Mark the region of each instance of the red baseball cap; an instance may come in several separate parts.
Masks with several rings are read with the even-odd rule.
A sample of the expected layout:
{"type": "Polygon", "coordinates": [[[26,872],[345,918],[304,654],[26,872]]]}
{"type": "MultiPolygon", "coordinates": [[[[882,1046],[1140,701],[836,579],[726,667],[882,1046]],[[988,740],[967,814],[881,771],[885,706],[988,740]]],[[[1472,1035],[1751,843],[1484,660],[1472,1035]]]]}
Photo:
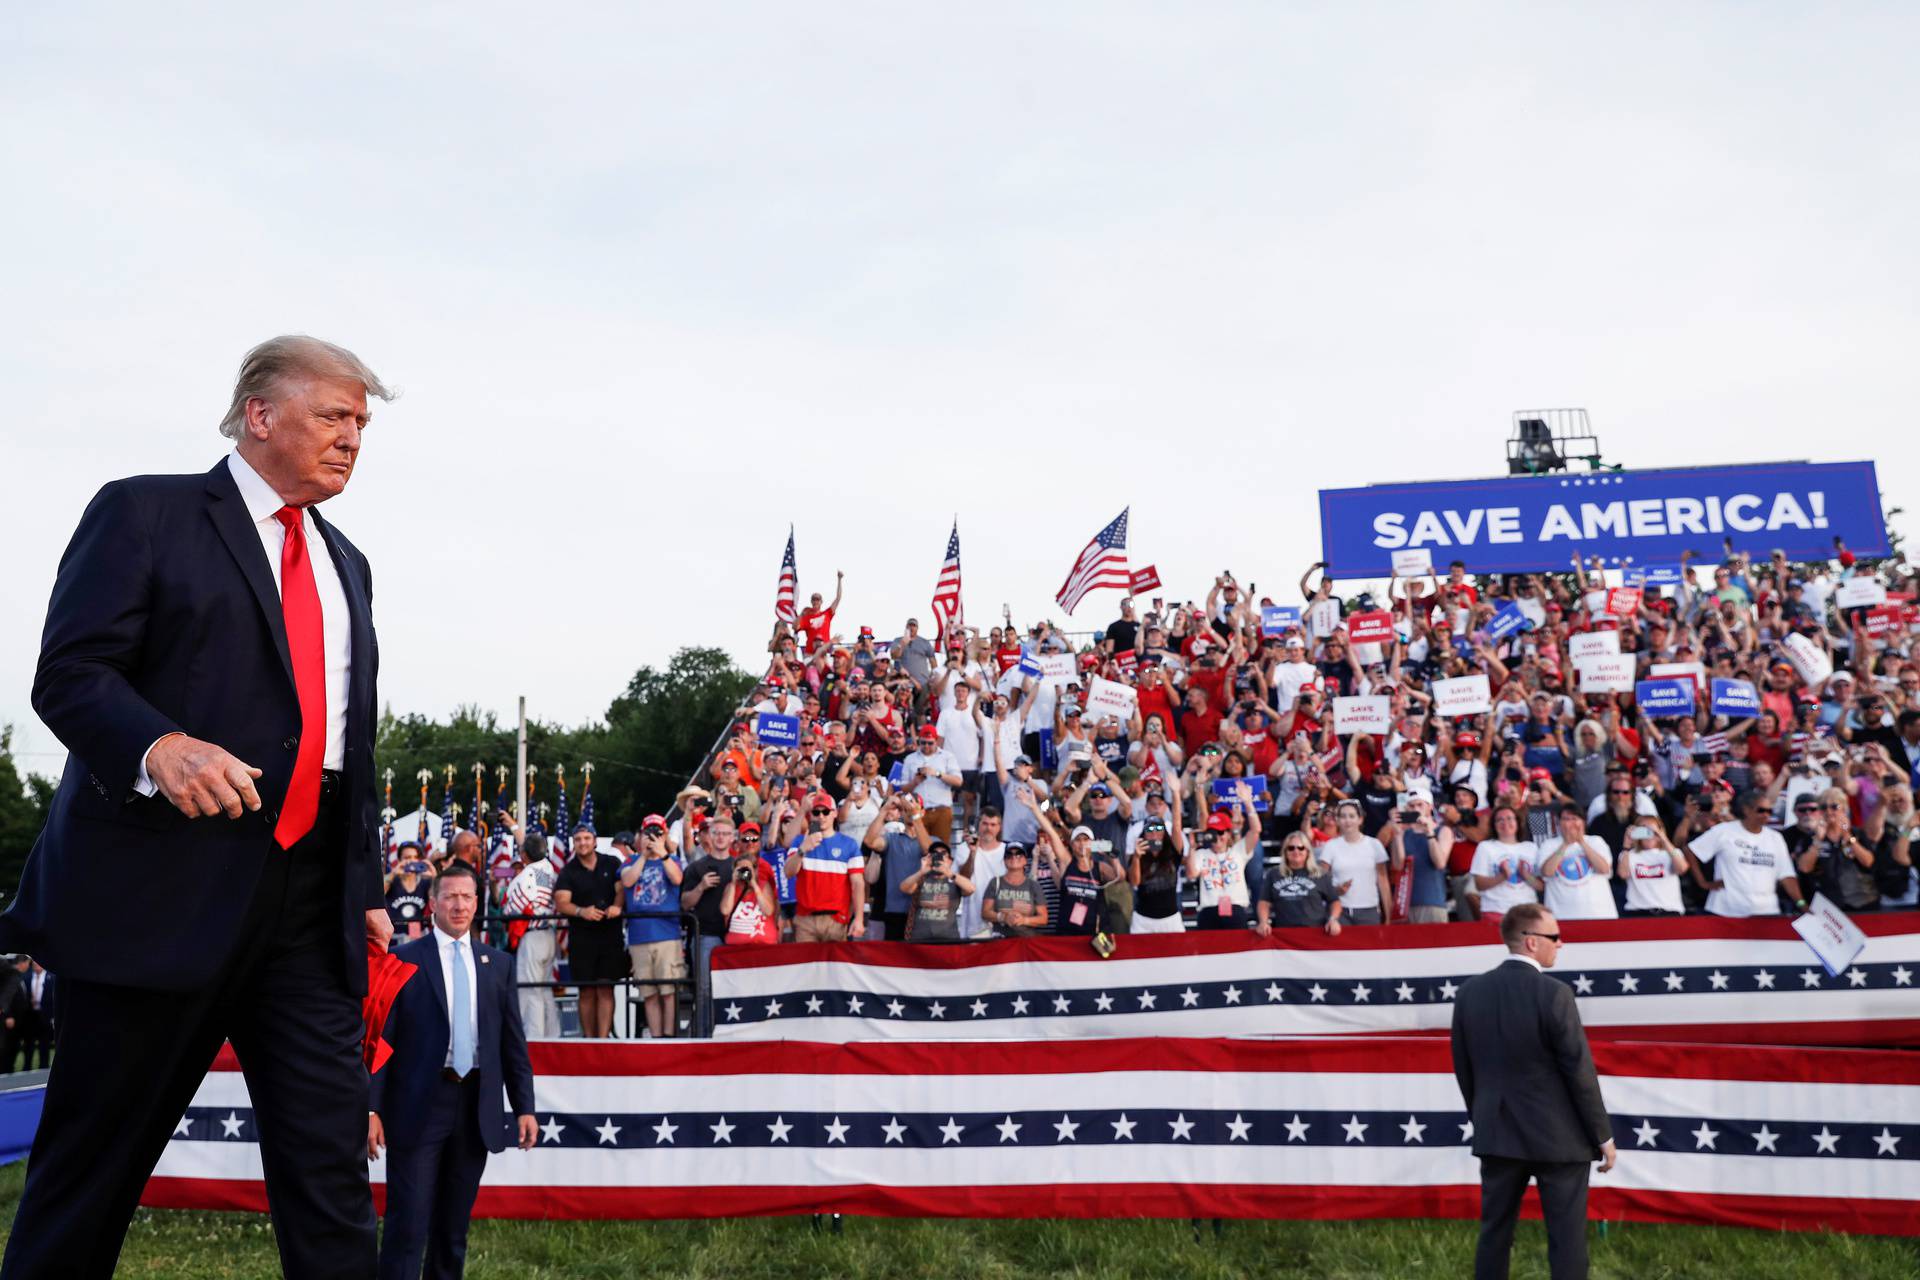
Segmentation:
{"type": "Polygon", "coordinates": [[[1530,781],[1550,781],[1552,776],[1551,771],[1543,767],[1534,767],[1528,771],[1528,777],[1530,781]]]}
{"type": "Polygon", "coordinates": [[[808,807],[813,811],[832,811],[837,807],[830,797],[822,793],[815,796],[808,807]]]}
{"type": "Polygon", "coordinates": [[[668,826],[666,819],[661,814],[649,814],[644,817],[641,825],[643,830],[652,827],[664,829],[668,826]]]}
{"type": "Polygon", "coordinates": [[[922,738],[927,738],[938,739],[939,735],[936,725],[929,723],[920,726],[918,732],[918,736],[922,738]]]}
{"type": "Polygon", "coordinates": [[[1477,734],[1470,732],[1463,732],[1455,736],[1455,742],[1458,747],[1469,749],[1477,748],[1479,744],[1479,738],[1477,734]]]}
{"type": "Polygon", "coordinates": [[[1232,821],[1230,816],[1226,811],[1216,810],[1209,817],[1206,824],[1209,831],[1230,831],[1232,827],[1232,821]]]}

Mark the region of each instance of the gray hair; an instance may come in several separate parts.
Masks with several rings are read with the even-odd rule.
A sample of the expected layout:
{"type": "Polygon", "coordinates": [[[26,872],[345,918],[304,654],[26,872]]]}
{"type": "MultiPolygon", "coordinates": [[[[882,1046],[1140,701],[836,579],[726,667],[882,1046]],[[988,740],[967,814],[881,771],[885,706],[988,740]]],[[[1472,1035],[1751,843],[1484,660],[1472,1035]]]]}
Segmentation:
{"type": "Polygon", "coordinates": [[[395,395],[357,355],[337,345],[304,335],[282,335],[259,344],[245,355],[237,377],[231,403],[218,428],[223,436],[238,441],[244,428],[247,402],[255,397],[270,398],[282,390],[287,379],[301,375],[345,377],[359,381],[369,396],[390,402],[395,395]]]}

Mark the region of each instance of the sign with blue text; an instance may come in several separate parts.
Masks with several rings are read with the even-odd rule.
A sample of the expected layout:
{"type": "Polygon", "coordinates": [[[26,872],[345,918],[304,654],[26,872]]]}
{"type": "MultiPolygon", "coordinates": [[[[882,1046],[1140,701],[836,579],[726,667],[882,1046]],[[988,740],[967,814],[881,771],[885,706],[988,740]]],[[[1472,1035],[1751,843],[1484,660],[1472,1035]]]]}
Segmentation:
{"type": "Polygon", "coordinates": [[[1520,632],[1531,628],[1532,624],[1518,605],[1511,601],[1505,601],[1488,621],[1485,627],[1485,632],[1489,640],[1496,643],[1520,632]]]}
{"type": "Polygon", "coordinates": [[[1320,492],[1323,551],[1327,575],[1338,578],[1387,577],[1393,570],[1394,552],[1428,548],[1436,561],[1461,559],[1470,572],[1537,572],[1566,569],[1575,553],[1610,563],[1672,564],[1687,550],[1699,558],[1718,558],[1725,539],[1760,558],[1779,548],[1795,561],[1830,557],[1836,536],[1860,557],[1885,556],[1889,551],[1874,463],[1786,463],[1623,472],[1510,476],[1483,480],[1383,485],[1320,492]]]}
{"type": "Polygon", "coordinates": [[[1629,565],[1624,572],[1625,585],[1629,587],[1647,588],[1679,585],[1684,582],[1685,576],[1679,564],[1629,565]]]}
{"type": "Polygon", "coordinates": [[[1252,793],[1253,806],[1257,812],[1269,812],[1269,799],[1266,776],[1253,774],[1242,777],[1214,779],[1211,784],[1213,805],[1216,809],[1229,807],[1236,803],[1236,792],[1239,785],[1245,783],[1252,793]]]}

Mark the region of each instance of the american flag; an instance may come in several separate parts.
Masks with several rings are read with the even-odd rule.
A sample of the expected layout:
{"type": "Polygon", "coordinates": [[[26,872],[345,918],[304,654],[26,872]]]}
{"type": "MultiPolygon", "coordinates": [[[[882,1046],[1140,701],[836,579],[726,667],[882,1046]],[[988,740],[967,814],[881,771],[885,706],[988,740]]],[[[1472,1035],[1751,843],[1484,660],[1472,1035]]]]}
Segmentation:
{"type": "Polygon", "coordinates": [[[557,807],[549,857],[556,869],[563,866],[570,857],[571,840],[564,766],[555,765],[558,790],[557,807]]]}
{"type": "Polygon", "coordinates": [[[444,849],[450,849],[455,834],[457,830],[452,776],[450,771],[443,793],[443,806],[441,816],[441,836],[444,849]]]}
{"type": "Polygon", "coordinates": [[[944,643],[949,627],[957,628],[964,625],[964,612],[961,599],[962,581],[956,519],[949,540],[931,604],[931,612],[936,625],[937,636],[944,643]]]}
{"type": "Polygon", "coordinates": [[[1096,535],[1079,555],[1055,599],[1070,616],[1086,593],[1094,589],[1111,587],[1127,590],[1131,584],[1125,545],[1130,507],[1096,535]]]}
{"type": "Polygon", "coordinates": [[[590,765],[583,772],[583,793],[579,824],[597,834],[594,810],[594,803],[591,787],[590,765]]]}
{"type": "Polygon", "coordinates": [[[791,625],[797,620],[796,601],[797,579],[794,534],[791,526],[781,565],[775,608],[776,618],[791,625]]]}

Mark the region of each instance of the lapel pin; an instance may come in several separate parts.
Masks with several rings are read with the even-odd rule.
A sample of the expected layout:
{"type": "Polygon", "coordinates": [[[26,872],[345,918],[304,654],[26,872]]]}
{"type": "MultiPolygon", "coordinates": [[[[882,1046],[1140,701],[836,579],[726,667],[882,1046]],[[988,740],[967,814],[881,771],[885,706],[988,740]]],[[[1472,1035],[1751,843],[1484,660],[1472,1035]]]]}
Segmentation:
{"type": "Polygon", "coordinates": [[[490,963],[490,957],[483,954],[480,958],[480,962],[484,965],[490,963]]]}

